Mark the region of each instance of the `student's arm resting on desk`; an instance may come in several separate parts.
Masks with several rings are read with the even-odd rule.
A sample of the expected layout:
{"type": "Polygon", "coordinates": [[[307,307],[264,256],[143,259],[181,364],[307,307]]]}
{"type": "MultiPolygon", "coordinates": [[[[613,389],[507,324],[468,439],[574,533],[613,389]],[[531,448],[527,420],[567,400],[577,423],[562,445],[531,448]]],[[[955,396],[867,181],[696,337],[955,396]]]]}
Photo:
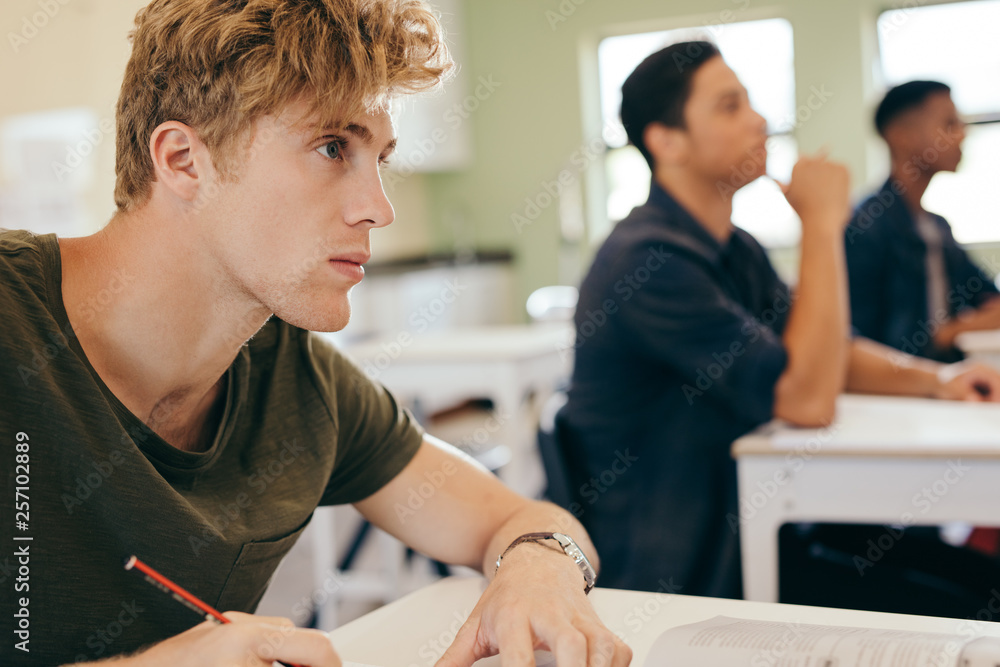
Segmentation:
{"type": "Polygon", "coordinates": [[[566,511],[554,505],[521,497],[502,484],[496,477],[447,444],[428,435],[411,463],[387,485],[355,506],[369,521],[421,552],[441,561],[465,565],[482,571],[492,581],[438,666],[464,667],[481,658],[501,652],[503,664],[531,665],[536,647],[553,651],[559,665],[567,667],[624,667],[631,659],[631,650],[602,624],[584,592],[584,576],[574,561],[560,550],[535,543],[522,543],[507,554],[494,579],[495,560],[518,536],[533,532],[563,532],[574,539],[597,569],[597,554],[584,528],[566,511]],[[419,494],[424,503],[417,509],[409,506],[414,490],[427,485],[430,480],[438,480],[433,494],[419,494]]]}
{"type": "Polygon", "coordinates": [[[277,660],[313,667],[340,667],[341,663],[326,633],[317,630],[297,628],[291,620],[285,618],[258,616],[236,612],[225,612],[231,623],[221,624],[214,621],[206,621],[180,634],[158,643],[149,648],[131,656],[119,656],[86,665],[105,665],[110,663],[122,667],[174,667],[181,665],[188,667],[217,667],[222,664],[244,667],[269,667],[277,660]]]}
{"type": "Polygon", "coordinates": [[[850,353],[847,390],[853,392],[919,396],[955,400],[1000,402],[1000,372],[986,365],[969,362],[946,364],[912,356],[868,339],[859,337],[852,342],[850,353]]]}
{"type": "Polygon", "coordinates": [[[800,276],[795,299],[782,338],[788,357],[788,363],[775,388],[774,416],[802,426],[821,426],[830,423],[834,417],[836,397],[842,392],[846,378],[849,310],[843,236],[849,216],[848,197],[849,178],[846,167],[818,158],[801,158],[795,166],[790,183],[782,188],[785,196],[802,221],[800,276]]]}

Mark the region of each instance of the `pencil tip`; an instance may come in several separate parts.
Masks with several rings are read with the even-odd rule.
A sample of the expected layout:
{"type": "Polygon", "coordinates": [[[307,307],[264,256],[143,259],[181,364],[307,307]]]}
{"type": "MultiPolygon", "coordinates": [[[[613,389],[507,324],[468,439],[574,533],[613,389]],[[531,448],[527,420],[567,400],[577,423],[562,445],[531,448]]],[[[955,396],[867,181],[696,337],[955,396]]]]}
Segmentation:
{"type": "Polygon", "coordinates": [[[135,565],[136,557],[132,555],[124,559],[124,569],[129,570],[135,565]]]}

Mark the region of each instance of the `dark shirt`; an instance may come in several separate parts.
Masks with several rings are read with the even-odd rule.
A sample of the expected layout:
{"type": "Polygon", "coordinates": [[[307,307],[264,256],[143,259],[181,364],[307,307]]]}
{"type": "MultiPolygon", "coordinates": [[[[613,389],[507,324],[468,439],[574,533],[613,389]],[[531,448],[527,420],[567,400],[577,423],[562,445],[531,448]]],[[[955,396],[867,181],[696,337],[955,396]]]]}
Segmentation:
{"type": "MultiPolygon", "coordinates": [[[[299,537],[317,506],[357,502],[374,493],[403,469],[419,448],[423,433],[388,392],[316,335],[273,318],[241,349],[226,376],[225,409],[211,446],[204,452],[181,451],[160,438],[118,400],[93,369],[68,320],[62,297],[60,253],[55,236],[2,231],[0,237],[0,439],[4,458],[0,464],[1,517],[6,546],[0,556],[1,665],[53,665],[99,659],[134,650],[190,628],[204,619],[123,568],[123,559],[133,553],[217,609],[253,612],[280,561],[299,537]],[[11,534],[32,540],[12,541],[11,534]]],[[[101,316],[109,294],[128,288],[129,278],[108,267],[108,291],[96,293],[81,321],[101,316]]],[[[308,614],[308,599],[294,612],[308,614]]]]}
{"type": "Polygon", "coordinates": [[[845,233],[845,242],[853,326],[862,335],[908,353],[944,361],[957,361],[962,357],[957,349],[942,349],[935,346],[932,339],[939,326],[967,308],[976,308],[999,293],[995,284],[968,256],[955,240],[948,222],[941,216],[928,214],[939,228],[947,282],[947,312],[928,313],[927,247],[903,198],[901,186],[890,179],[875,193],[858,206],[845,233]]]}
{"type": "Polygon", "coordinates": [[[655,182],[648,201],[617,225],[603,245],[581,287],[576,317],[575,366],[567,404],[557,417],[557,433],[569,464],[576,501],[570,508],[587,527],[601,556],[602,570],[599,581],[601,586],[729,597],[741,596],[735,467],[729,451],[733,440],[772,418],[774,387],[788,360],[780,338],[790,306],[790,294],[754,238],[737,227],[725,243],[719,242],[655,182]]]}

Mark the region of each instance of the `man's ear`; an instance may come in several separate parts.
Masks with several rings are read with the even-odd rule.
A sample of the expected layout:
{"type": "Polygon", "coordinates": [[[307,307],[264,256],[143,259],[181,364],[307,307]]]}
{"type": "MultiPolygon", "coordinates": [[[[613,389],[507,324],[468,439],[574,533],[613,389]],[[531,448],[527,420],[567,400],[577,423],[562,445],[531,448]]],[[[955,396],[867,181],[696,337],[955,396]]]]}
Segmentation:
{"type": "Polygon", "coordinates": [[[685,131],[679,128],[669,127],[661,123],[653,122],[646,127],[643,133],[643,140],[647,150],[653,157],[656,164],[666,166],[670,165],[675,166],[684,164],[688,160],[689,146],[688,138],[685,131]]]}
{"type": "Polygon", "coordinates": [[[155,128],[150,139],[150,152],[153,163],[155,179],[181,200],[194,201],[200,187],[205,187],[213,170],[207,149],[191,127],[178,121],[166,121],[155,128]]]}

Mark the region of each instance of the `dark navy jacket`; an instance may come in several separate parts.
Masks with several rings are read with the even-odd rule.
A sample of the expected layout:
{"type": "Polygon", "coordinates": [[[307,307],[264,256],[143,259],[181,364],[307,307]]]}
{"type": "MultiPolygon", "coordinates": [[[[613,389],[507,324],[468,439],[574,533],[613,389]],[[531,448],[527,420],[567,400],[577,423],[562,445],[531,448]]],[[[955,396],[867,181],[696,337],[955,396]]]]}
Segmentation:
{"type": "Polygon", "coordinates": [[[647,204],[636,208],[610,232],[582,285],[576,316],[575,366],[568,401],[557,417],[557,434],[569,464],[574,503],[569,508],[587,528],[601,556],[600,586],[728,597],[741,596],[736,479],[730,447],[733,440],[772,418],[775,383],[788,363],[780,337],[790,308],[790,295],[755,239],[738,228],[723,245],[661,188],[654,184],[647,204]]]}
{"type": "Polygon", "coordinates": [[[927,292],[927,275],[925,265],[926,245],[919,235],[913,218],[902,197],[902,186],[890,179],[878,191],[859,205],[845,233],[853,327],[862,335],[908,353],[944,361],[958,361],[962,355],[955,349],[942,350],[933,345],[932,337],[938,326],[966,308],[975,308],[999,293],[995,284],[968,256],[953,238],[949,224],[942,216],[930,215],[940,228],[948,285],[948,313],[928,313],[927,292]]]}

